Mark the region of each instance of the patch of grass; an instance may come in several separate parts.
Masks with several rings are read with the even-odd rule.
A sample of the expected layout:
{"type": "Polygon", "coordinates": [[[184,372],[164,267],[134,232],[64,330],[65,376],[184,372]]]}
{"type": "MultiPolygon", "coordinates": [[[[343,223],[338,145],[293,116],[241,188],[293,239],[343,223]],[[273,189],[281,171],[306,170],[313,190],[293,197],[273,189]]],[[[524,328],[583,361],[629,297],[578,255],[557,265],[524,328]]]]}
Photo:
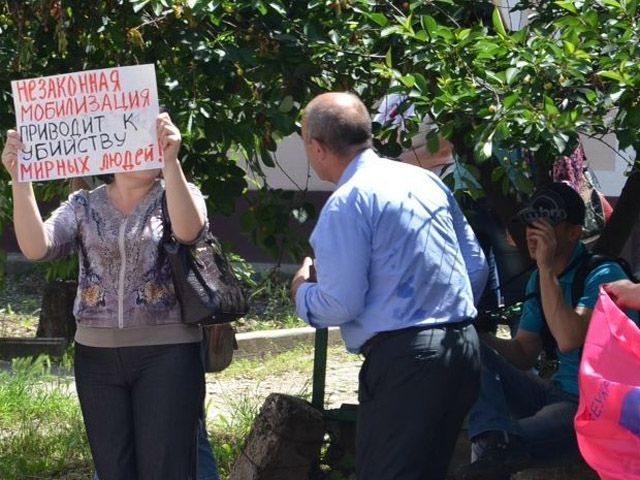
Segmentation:
{"type": "MultiPolygon", "coordinates": [[[[313,369],[314,349],[312,345],[302,345],[288,351],[279,353],[266,353],[262,358],[250,358],[234,359],[230,366],[222,372],[215,374],[222,378],[237,378],[241,377],[254,379],[259,382],[268,377],[277,376],[284,376],[294,372],[311,374],[313,369]]],[[[328,348],[328,356],[333,359],[341,359],[348,360],[358,356],[350,354],[341,346],[333,346],[328,348]]]]}
{"type": "Polygon", "coordinates": [[[82,417],[76,395],[71,387],[72,379],[51,375],[51,363],[47,357],[42,356],[35,359],[26,359],[14,360],[11,372],[0,372],[0,442],[2,446],[0,453],[0,478],[7,480],[22,479],[31,476],[47,478],[71,478],[65,472],[91,469],[92,461],[85,434],[82,417]]]}
{"type": "Polygon", "coordinates": [[[0,290],[0,336],[13,337],[34,336],[37,329],[40,310],[42,290],[44,283],[44,273],[36,267],[25,272],[19,273],[8,271],[5,276],[4,289],[0,290]]]}
{"type": "Polygon", "coordinates": [[[235,462],[241,453],[254,421],[259,412],[260,406],[258,401],[255,397],[243,396],[240,399],[234,399],[232,403],[227,402],[231,412],[227,415],[220,415],[210,429],[210,437],[216,440],[212,444],[218,467],[221,478],[228,478],[235,462]]]}

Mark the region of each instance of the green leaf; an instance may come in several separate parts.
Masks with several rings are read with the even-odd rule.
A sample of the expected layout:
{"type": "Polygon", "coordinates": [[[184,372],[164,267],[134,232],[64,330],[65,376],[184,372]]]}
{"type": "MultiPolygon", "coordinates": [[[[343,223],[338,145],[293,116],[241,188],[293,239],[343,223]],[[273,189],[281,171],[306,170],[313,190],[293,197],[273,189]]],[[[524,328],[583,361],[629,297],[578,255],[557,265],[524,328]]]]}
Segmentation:
{"type": "Polygon", "coordinates": [[[569,54],[573,54],[575,52],[576,48],[574,44],[570,42],[565,40],[563,43],[565,51],[569,54]]]}
{"type": "Polygon", "coordinates": [[[392,57],[392,53],[391,48],[389,48],[385,56],[385,63],[387,67],[392,68],[393,66],[392,57]]]}
{"type": "Polygon", "coordinates": [[[567,135],[560,133],[553,135],[552,139],[557,148],[560,153],[564,152],[567,142],[570,139],[567,135]]]}
{"type": "Polygon", "coordinates": [[[624,83],[624,79],[622,75],[619,73],[614,71],[608,70],[604,70],[597,73],[602,77],[617,81],[621,83],[624,83]]]}
{"type": "Polygon", "coordinates": [[[409,88],[413,88],[415,85],[415,77],[412,75],[406,75],[401,77],[400,78],[400,82],[404,85],[409,88]]]}
{"type": "Polygon", "coordinates": [[[287,14],[286,10],[283,5],[279,2],[270,2],[269,5],[272,9],[285,18],[287,14]]]}
{"type": "Polygon", "coordinates": [[[137,13],[141,11],[150,1],[151,0],[144,0],[134,3],[133,9],[135,13],[137,13]]]}
{"type": "Polygon", "coordinates": [[[425,15],[422,19],[421,22],[424,29],[432,36],[434,35],[438,27],[438,25],[436,21],[433,17],[429,15],[425,15]]]}
{"type": "Polygon", "coordinates": [[[498,7],[495,7],[492,14],[492,20],[493,26],[496,32],[503,38],[507,37],[507,33],[498,7]]]}
{"type": "Polygon", "coordinates": [[[428,83],[424,76],[421,74],[417,72],[413,74],[415,81],[415,85],[420,94],[425,95],[428,93],[428,83]]]}
{"type": "Polygon", "coordinates": [[[290,95],[286,95],[283,99],[279,106],[278,110],[282,113],[287,113],[291,111],[293,107],[294,103],[294,98],[290,95]]]}
{"type": "Polygon", "coordinates": [[[510,85],[520,71],[520,69],[512,67],[506,70],[506,76],[505,76],[507,84],[510,85]]]}
{"type": "Polygon", "coordinates": [[[427,147],[429,152],[432,153],[437,153],[440,148],[440,136],[438,132],[436,131],[430,131],[427,135],[427,147]]]}
{"type": "Polygon", "coordinates": [[[499,166],[495,168],[494,168],[491,173],[491,182],[496,183],[505,176],[505,171],[503,167],[499,166]]]}
{"type": "Polygon", "coordinates": [[[380,13],[366,13],[366,16],[377,24],[381,27],[385,27],[388,25],[389,21],[384,14],[380,13]]]}
{"type": "Polygon", "coordinates": [[[458,40],[462,41],[469,37],[471,30],[470,28],[467,28],[460,31],[456,34],[456,36],[458,39],[458,40]]]}
{"type": "Polygon", "coordinates": [[[381,33],[380,31],[380,36],[384,38],[390,35],[398,33],[402,33],[403,31],[401,27],[397,25],[392,25],[382,29],[381,33]]]}
{"type": "Polygon", "coordinates": [[[515,93],[513,94],[508,96],[504,98],[502,103],[504,108],[506,109],[510,109],[520,98],[520,94],[519,93],[515,93]]]}
{"type": "Polygon", "coordinates": [[[255,3],[255,6],[258,10],[260,14],[264,16],[267,15],[268,11],[268,9],[264,2],[260,1],[259,1],[255,3]]]}
{"type": "Polygon", "coordinates": [[[571,1],[556,1],[555,3],[559,6],[571,12],[572,13],[577,14],[578,12],[575,6],[573,1],[569,0],[571,1]]]}
{"type": "Polygon", "coordinates": [[[546,95],[544,97],[544,110],[549,114],[558,114],[559,110],[556,106],[554,100],[550,97],[546,95]]]}

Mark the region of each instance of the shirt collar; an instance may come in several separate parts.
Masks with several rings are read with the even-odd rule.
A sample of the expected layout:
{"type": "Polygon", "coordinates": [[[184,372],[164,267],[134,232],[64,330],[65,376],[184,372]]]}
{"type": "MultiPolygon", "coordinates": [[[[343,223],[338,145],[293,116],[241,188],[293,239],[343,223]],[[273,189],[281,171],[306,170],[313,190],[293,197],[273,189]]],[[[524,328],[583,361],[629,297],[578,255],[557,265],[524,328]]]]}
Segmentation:
{"type": "Polygon", "coordinates": [[[575,261],[578,257],[583,255],[586,249],[585,245],[581,242],[580,243],[579,241],[574,250],[571,258],[569,263],[571,263],[575,261]]]}
{"type": "Polygon", "coordinates": [[[355,156],[349,163],[340,178],[336,185],[336,189],[347,182],[355,173],[366,161],[371,159],[378,158],[374,151],[370,148],[366,148],[355,156]]]}

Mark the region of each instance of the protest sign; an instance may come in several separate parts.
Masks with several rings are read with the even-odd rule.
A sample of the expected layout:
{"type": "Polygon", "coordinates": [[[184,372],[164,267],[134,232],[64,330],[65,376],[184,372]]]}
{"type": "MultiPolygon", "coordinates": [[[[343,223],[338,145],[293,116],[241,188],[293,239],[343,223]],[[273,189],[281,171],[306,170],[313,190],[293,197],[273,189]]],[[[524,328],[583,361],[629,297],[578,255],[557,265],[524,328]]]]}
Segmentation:
{"type": "Polygon", "coordinates": [[[156,120],[159,111],[154,64],[149,64],[78,72],[11,82],[17,125],[24,147],[18,156],[19,181],[38,181],[158,168],[162,168],[162,155],[157,141],[156,120]]]}

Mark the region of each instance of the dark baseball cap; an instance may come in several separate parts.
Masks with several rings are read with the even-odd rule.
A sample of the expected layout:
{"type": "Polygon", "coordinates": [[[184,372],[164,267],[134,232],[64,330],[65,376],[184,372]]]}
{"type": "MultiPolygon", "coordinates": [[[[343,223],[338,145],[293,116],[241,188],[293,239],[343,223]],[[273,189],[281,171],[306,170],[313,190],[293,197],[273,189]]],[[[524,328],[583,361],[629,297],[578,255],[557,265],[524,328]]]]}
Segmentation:
{"type": "Polygon", "coordinates": [[[576,225],[583,225],[585,217],[585,204],[581,197],[574,188],[565,183],[558,182],[543,186],[533,194],[526,207],[521,210],[517,213],[517,219],[529,226],[536,220],[544,219],[554,226],[564,222],[576,225]]]}

